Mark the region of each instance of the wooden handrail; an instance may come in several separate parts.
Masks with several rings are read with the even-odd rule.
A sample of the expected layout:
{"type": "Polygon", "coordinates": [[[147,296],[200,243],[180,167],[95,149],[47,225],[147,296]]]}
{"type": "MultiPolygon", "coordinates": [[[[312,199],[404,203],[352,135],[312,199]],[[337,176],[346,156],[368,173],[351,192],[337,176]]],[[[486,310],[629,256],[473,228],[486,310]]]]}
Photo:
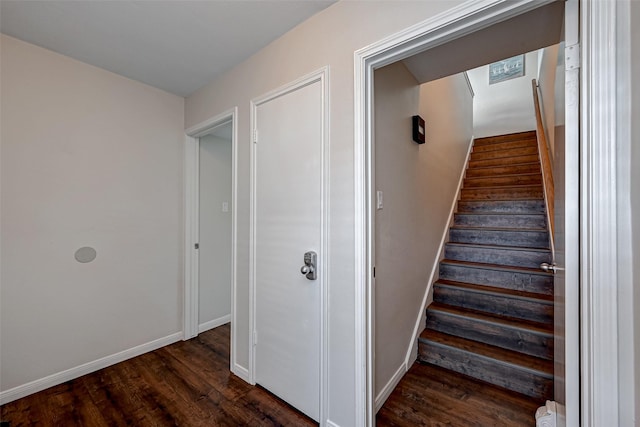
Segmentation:
{"type": "Polygon", "coordinates": [[[536,118],[538,151],[542,170],[544,194],[550,234],[551,234],[551,246],[553,251],[554,245],[554,191],[553,169],[549,152],[550,150],[544,129],[541,112],[538,93],[538,86],[536,80],[532,79],[533,98],[536,118]]]}

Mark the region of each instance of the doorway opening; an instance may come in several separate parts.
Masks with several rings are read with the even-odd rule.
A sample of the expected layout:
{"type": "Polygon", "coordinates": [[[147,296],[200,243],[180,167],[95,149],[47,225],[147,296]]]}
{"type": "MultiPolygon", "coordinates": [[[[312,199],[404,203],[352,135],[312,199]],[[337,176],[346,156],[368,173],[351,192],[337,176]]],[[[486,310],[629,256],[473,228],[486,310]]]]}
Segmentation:
{"type": "Polygon", "coordinates": [[[230,331],[221,335],[230,334],[230,370],[245,380],[247,371],[235,364],[235,318],[236,230],[237,216],[236,212],[237,112],[236,107],[186,130],[185,158],[185,275],[183,332],[185,341],[201,333],[230,323],[230,331]]]}
{"type": "MultiPolygon", "coordinates": [[[[388,161],[376,152],[378,110],[378,93],[374,96],[374,81],[379,70],[403,60],[403,66],[410,69],[418,63],[426,65],[420,70],[411,70],[411,74],[421,83],[438,79],[512,56],[558,43],[564,19],[564,4],[523,2],[516,7],[496,7],[491,11],[460,12],[457,17],[442,17],[442,21],[427,22],[421,29],[415,28],[398,37],[398,42],[387,40],[356,53],[356,235],[356,253],[361,256],[357,265],[356,278],[362,302],[362,319],[366,319],[363,335],[368,368],[363,372],[361,380],[367,385],[367,395],[363,397],[367,410],[362,424],[371,425],[375,422],[375,412],[415,359],[416,349],[412,344],[422,329],[424,313],[417,318],[413,332],[409,331],[405,346],[406,356],[395,365],[381,368],[380,362],[388,361],[390,356],[379,352],[389,349],[387,339],[398,339],[397,334],[387,333],[384,337],[378,334],[376,322],[384,318],[396,321],[398,307],[407,307],[401,303],[395,304],[396,313],[378,313],[375,301],[388,300],[385,296],[378,297],[377,292],[384,292],[377,282],[383,274],[378,264],[376,234],[388,232],[376,222],[376,215],[391,202],[391,209],[401,209],[386,192],[380,192],[376,166],[388,161]],[[548,25],[541,29],[538,22],[554,22],[554,31],[548,31],[548,25]],[[456,56],[449,52],[460,52],[456,56]]],[[[566,356],[571,367],[563,380],[572,394],[571,403],[575,403],[579,397],[578,369],[579,359],[576,344],[575,351],[566,356]]],[[[578,341],[578,307],[577,290],[572,288],[574,307],[567,314],[566,338],[572,349],[578,341]]],[[[431,267],[423,279],[428,285],[437,274],[437,267],[446,235],[446,230],[439,248],[436,242],[432,259],[423,261],[431,267]]],[[[423,313],[429,293],[424,291],[419,295],[410,296],[417,308],[413,316],[423,313]],[[418,307],[418,300],[424,295],[423,303],[418,307]]],[[[445,207],[440,233],[448,228],[452,213],[445,207]]],[[[448,204],[453,211],[457,199],[449,199],[448,204]]],[[[571,408],[573,417],[580,410],[576,404],[571,408]]],[[[400,274],[407,274],[413,263],[407,268],[400,268],[400,274]]],[[[461,168],[467,150],[461,150],[461,168]]],[[[576,142],[578,124],[576,120],[571,124],[575,129],[576,142]]],[[[577,32],[575,40],[567,38],[567,43],[577,43],[577,32]]],[[[571,270],[572,279],[577,278],[577,273],[571,270]]],[[[403,293],[397,290],[386,296],[403,293]]],[[[437,99],[446,104],[450,99],[437,99]]],[[[391,173],[392,181],[399,175],[391,173]]],[[[423,215],[424,221],[429,221],[428,215],[423,215]]],[[[412,144],[404,140],[398,144],[412,144]]],[[[577,21],[577,12],[571,16],[577,21]]],[[[571,266],[577,270],[577,263],[571,266]]],[[[539,64],[529,64],[536,68],[539,64]]]]}

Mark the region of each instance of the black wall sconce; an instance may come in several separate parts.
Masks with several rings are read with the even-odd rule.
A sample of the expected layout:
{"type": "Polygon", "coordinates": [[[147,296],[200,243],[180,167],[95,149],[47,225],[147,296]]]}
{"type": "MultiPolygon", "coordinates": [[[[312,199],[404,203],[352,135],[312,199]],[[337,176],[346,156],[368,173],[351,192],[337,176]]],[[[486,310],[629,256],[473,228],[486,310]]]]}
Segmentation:
{"type": "Polygon", "coordinates": [[[425,144],[425,121],[418,115],[414,115],[412,118],[413,140],[419,144],[425,144]]]}

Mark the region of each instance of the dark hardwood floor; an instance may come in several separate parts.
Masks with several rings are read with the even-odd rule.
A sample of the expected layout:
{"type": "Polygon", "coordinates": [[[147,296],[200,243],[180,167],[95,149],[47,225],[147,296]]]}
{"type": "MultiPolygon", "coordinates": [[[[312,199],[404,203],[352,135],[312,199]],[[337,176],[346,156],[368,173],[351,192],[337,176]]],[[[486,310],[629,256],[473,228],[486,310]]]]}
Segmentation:
{"type": "MultiPolygon", "coordinates": [[[[12,402],[0,407],[0,418],[3,427],[34,426],[160,426],[316,426],[317,424],[262,388],[250,386],[229,372],[229,325],[203,333],[191,340],[174,344],[12,402]]],[[[377,418],[377,426],[534,426],[533,414],[539,405],[520,395],[502,390],[436,367],[415,364],[379,412],[377,418]]]]}
{"type": "Polygon", "coordinates": [[[404,377],[377,414],[377,426],[400,426],[404,427],[415,426],[477,426],[481,427],[498,426],[512,427],[527,426],[535,426],[534,414],[537,408],[543,404],[524,395],[490,385],[451,371],[428,364],[415,363],[404,377]]]}
{"type": "Polygon", "coordinates": [[[4,405],[0,409],[0,420],[10,423],[10,427],[27,426],[167,426],[318,426],[316,423],[260,387],[253,387],[229,372],[229,324],[206,332],[191,340],[174,344],[112,366],[4,405]]]}

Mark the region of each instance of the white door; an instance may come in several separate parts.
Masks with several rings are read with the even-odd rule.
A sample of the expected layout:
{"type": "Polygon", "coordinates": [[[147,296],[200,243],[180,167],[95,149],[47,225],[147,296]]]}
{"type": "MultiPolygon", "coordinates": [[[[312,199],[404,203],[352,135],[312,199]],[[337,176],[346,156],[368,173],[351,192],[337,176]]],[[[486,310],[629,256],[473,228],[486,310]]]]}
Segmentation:
{"type": "Polygon", "coordinates": [[[561,418],[557,425],[579,426],[580,370],[579,339],[579,90],[579,68],[574,66],[571,56],[578,56],[578,1],[572,0],[565,3],[565,40],[560,46],[560,58],[570,58],[559,62],[556,74],[556,125],[553,131],[555,136],[554,152],[555,216],[555,262],[557,269],[554,279],[555,301],[555,345],[555,400],[566,406],[566,420],[561,418]]]}
{"type": "Polygon", "coordinates": [[[254,145],[254,232],[255,348],[255,378],[256,382],[315,420],[319,418],[321,295],[323,279],[320,265],[316,265],[318,277],[312,281],[301,273],[305,252],[314,250],[318,255],[317,262],[322,265],[322,231],[323,109],[323,83],[319,80],[293,89],[257,104],[254,111],[254,124],[257,131],[257,141],[254,145]]]}

